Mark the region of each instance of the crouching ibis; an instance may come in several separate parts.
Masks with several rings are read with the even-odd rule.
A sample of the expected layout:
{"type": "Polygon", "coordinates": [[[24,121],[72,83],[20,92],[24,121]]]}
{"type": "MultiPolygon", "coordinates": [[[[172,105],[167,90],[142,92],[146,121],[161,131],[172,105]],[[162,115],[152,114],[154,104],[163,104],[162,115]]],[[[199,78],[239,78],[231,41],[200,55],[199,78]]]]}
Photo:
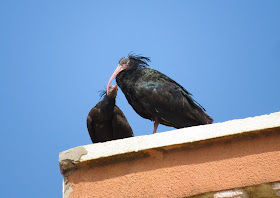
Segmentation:
{"type": "Polygon", "coordinates": [[[205,113],[205,109],[197,102],[192,97],[191,93],[179,84],[167,76],[153,69],[148,68],[150,60],[149,58],[137,55],[128,55],[128,57],[122,58],[110,79],[107,86],[107,94],[110,90],[109,87],[113,79],[116,77],[117,84],[121,89],[129,103],[133,108],[141,117],[154,121],[154,128],[153,133],[156,133],[158,125],[161,124],[177,128],[181,128],[199,125],[210,124],[214,121],[210,116],[205,113]]]}
{"type": "Polygon", "coordinates": [[[109,141],[112,140],[125,138],[133,136],[133,132],[126,118],[123,113],[119,108],[119,107],[115,105],[115,100],[117,93],[117,85],[113,86],[110,86],[105,94],[103,100],[98,103],[94,108],[92,108],[87,117],[87,126],[89,134],[93,143],[109,141]]]}

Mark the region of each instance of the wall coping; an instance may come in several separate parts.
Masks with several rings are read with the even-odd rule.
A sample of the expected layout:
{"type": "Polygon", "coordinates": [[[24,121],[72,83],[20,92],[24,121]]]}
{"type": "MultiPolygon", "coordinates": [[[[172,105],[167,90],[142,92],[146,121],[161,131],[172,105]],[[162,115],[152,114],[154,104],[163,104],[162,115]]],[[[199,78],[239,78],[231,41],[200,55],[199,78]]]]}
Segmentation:
{"type": "Polygon", "coordinates": [[[177,145],[187,145],[199,142],[205,142],[213,140],[213,139],[229,137],[233,138],[241,135],[252,134],[255,132],[264,132],[270,129],[280,127],[280,112],[276,112],[268,115],[264,115],[242,119],[232,120],[220,123],[190,127],[148,135],[134,137],[106,142],[80,146],[64,151],[59,154],[59,162],[61,171],[63,174],[67,171],[77,168],[78,165],[87,162],[93,162],[105,158],[124,155],[128,154],[137,156],[140,151],[173,147],[177,145]]]}

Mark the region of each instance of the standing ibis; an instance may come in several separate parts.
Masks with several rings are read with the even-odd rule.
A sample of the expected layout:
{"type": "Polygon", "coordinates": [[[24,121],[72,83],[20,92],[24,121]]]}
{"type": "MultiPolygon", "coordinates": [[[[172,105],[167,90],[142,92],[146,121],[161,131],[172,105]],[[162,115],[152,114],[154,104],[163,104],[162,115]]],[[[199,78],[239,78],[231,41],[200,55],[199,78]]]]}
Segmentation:
{"type": "Polygon", "coordinates": [[[109,80],[107,87],[107,93],[109,93],[109,87],[113,79],[116,77],[117,85],[120,87],[129,103],[133,108],[141,117],[154,121],[154,128],[153,133],[155,133],[159,124],[180,128],[206,124],[210,124],[214,121],[210,116],[205,113],[205,109],[197,102],[192,97],[191,93],[189,92],[179,84],[167,76],[153,69],[148,68],[150,60],[149,58],[137,55],[128,55],[128,57],[122,58],[119,62],[118,66],[109,80]]]}
{"type": "Polygon", "coordinates": [[[102,142],[130,137],[132,137],[133,133],[131,128],[126,118],[123,113],[119,108],[119,107],[115,105],[115,100],[117,93],[117,85],[113,86],[110,86],[105,94],[103,100],[98,103],[94,108],[92,108],[87,117],[87,126],[89,134],[93,143],[102,142]]]}

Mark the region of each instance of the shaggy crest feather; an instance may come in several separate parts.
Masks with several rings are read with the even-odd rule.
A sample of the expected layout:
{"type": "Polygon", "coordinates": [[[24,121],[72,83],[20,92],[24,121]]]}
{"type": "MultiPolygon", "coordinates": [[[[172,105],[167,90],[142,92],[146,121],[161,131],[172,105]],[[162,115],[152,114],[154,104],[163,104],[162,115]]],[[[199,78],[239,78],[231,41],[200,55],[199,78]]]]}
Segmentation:
{"type": "Polygon", "coordinates": [[[99,93],[100,99],[104,99],[104,98],[107,94],[106,95],[106,90],[102,90],[98,91],[100,94],[99,93]]]}
{"type": "Polygon", "coordinates": [[[129,53],[128,56],[128,58],[134,60],[135,64],[138,66],[136,67],[149,67],[148,61],[149,62],[151,61],[149,57],[145,57],[140,55],[132,54],[134,53],[129,53]]]}

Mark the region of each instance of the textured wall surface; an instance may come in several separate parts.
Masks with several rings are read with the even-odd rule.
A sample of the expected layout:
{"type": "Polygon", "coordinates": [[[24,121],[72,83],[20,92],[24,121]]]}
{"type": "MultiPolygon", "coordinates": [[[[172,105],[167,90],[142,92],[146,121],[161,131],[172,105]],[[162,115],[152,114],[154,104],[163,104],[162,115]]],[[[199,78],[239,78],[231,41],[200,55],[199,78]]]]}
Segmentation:
{"type": "MultiPolygon", "coordinates": [[[[241,122],[249,125],[262,120],[266,123],[270,122],[272,126],[260,127],[257,129],[251,130],[246,126],[247,131],[235,133],[190,142],[186,140],[185,143],[161,145],[151,148],[136,150],[108,156],[105,151],[102,156],[88,157],[92,151],[89,149],[105,149],[113,145],[115,141],[103,144],[93,145],[84,149],[78,146],[78,150],[83,150],[82,155],[67,157],[72,154],[76,150],[67,150],[68,154],[61,153],[60,160],[60,166],[66,164],[61,162],[71,162],[72,167],[68,166],[63,167],[62,171],[64,175],[64,197],[75,198],[81,197],[85,198],[100,197],[186,197],[209,192],[214,192],[279,181],[280,177],[279,167],[280,161],[280,113],[276,113],[269,116],[260,116],[255,118],[233,121],[221,125],[219,129],[232,130],[238,131],[241,122]],[[75,162],[70,160],[75,158],[75,162]]],[[[116,142],[116,145],[124,143],[133,145],[134,139],[130,138],[116,142]]],[[[207,133],[207,128],[212,131],[211,127],[217,128],[213,125],[202,126],[204,133],[207,133]]],[[[154,135],[145,137],[145,141],[149,141],[154,135]]],[[[183,131],[175,130],[171,134],[176,136],[176,131],[179,133],[183,131]]],[[[159,138],[163,134],[157,134],[159,138]]]]}

